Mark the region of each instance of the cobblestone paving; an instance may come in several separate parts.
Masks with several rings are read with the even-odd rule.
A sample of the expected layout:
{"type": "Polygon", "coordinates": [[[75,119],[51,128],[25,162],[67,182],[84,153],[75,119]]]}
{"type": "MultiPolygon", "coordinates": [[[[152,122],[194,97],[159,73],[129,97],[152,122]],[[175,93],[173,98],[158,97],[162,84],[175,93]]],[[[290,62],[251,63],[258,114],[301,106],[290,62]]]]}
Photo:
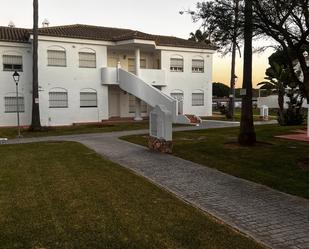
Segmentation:
{"type": "MultiPolygon", "coordinates": [[[[267,187],[231,176],[210,168],[203,166],[169,155],[164,155],[151,152],[143,147],[119,140],[118,136],[134,134],[142,134],[146,131],[131,131],[105,134],[94,134],[69,136],[47,139],[52,140],[67,140],[80,142],[104,156],[134,171],[198,207],[269,247],[277,249],[309,249],[309,200],[285,194],[271,189],[267,187]]],[[[228,125],[223,123],[207,122],[205,127],[223,127],[228,125]]],[[[25,139],[20,142],[28,142],[37,141],[37,139],[25,139]]],[[[176,128],[181,131],[188,128],[176,128]]],[[[43,137],[40,141],[46,141],[43,137]]]]}

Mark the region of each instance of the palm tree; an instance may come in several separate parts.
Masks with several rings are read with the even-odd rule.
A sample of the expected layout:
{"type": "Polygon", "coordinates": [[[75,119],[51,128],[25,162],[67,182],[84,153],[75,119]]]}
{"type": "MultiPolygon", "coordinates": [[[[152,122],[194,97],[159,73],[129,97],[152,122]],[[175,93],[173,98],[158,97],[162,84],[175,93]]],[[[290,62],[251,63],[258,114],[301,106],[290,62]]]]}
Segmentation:
{"type": "Polygon", "coordinates": [[[33,84],[32,105],[32,120],[30,128],[32,130],[41,130],[40,114],[39,105],[39,94],[38,73],[38,0],[33,0],[33,84]]]}
{"type": "Polygon", "coordinates": [[[253,0],[245,0],[245,16],[244,39],[244,56],[243,85],[243,89],[245,89],[245,94],[242,98],[242,108],[241,115],[240,132],[238,140],[240,144],[245,146],[252,145],[256,144],[256,137],[253,120],[252,99],[252,45],[253,27],[253,23],[252,19],[253,15],[253,0]]]}
{"type": "Polygon", "coordinates": [[[284,120],[283,114],[284,110],[284,103],[285,89],[285,85],[288,84],[291,75],[290,75],[288,71],[283,65],[279,65],[278,63],[274,62],[273,62],[270,68],[267,69],[265,74],[266,74],[265,80],[268,80],[266,81],[261,82],[257,85],[265,89],[272,90],[276,90],[276,91],[278,95],[278,102],[279,110],[278,114],[279,116],[279,120],[278,120],[280,124],[283,124],[284,120]]]}
{"type": "Polygon", "coordinates": [[[187,40],[203,43],[210,44],[210,42],[209,35],[205,32],[200,31],[202,30],[196,30],[196,32],[195,33],[191,32],[190,34],[190,38],[187,40]]]}

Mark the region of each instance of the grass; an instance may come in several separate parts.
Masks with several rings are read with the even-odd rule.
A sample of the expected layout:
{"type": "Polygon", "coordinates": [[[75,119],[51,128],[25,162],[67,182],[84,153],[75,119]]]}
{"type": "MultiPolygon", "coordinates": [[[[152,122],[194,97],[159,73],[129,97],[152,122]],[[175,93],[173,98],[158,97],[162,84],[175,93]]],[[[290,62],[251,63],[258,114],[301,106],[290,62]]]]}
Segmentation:
{"type": "MultiPolygon", "coordinates": [[[[62,127],[57,127],[43,128],[43,130],[38,132],[33,132],[26,129],[22,129],[22,137],[37,137],[52,136],[69,135],[76,134],[97,133],[110,132],[127,130],[131,130],[148,129],[148,121],[143,121],[141,122],[127,122],[111,124],[101,124],[85,125],[81,125],[62,127]]],[[[16,138],[17,134],[17,128],[0,128],[0,137],[11,138],[16,138]]]]}
{"type": "MultiPolygon", "coordinates": [[[[253,147],[241,147],[234,143],[228,143],[237,139],[239,128],[216,129],[195,131],[178,132],[174,133],[174,155],[204,165],[211,167],[232,175],[262,184],[281,191],[306,198],[309,198],[309,171],[302,170],[297,161],[309,157],[309,143],[286,140],[275,138],[273,136],[291,133],[300,127],[281,127],[277,125],[256,126],[258,141],[271,144],[259,144],[253,147]]],[[[122,139],[139,144],[146,145],[146,136],[129,136],[122,139]]]]}
{"type": "MultiPolygon", "coordinates": [[[[203,117],[203,119],[209,120],[228,121],[240,121],[241,119],[241,109],[237,108],[235,110],[234,120],[228,119],[224,114],[223,116],[220,112],[216,111],[213,112],[213,116],[209,117],[203,117]]],[[[275,109],[269,109],[269,120],[277,120],[277,110],[275,109]]],[[[260,110],[258,109],[253,109],[253,117],[254,121],[261,121],[260,114],[260,110]]]]}
{"type": "Polygon", "coordinates": [[[75,248],[108,249],[166,249],[211,249],[258,249],[262,246],[224,225],[219,223],[211,217],[197,209],[185,203],[141,177],[103,158],[80,144],[71,142],[49,142],[21,145],[0,145],[0,241],[1,249],[71,249],[75,248]]]}

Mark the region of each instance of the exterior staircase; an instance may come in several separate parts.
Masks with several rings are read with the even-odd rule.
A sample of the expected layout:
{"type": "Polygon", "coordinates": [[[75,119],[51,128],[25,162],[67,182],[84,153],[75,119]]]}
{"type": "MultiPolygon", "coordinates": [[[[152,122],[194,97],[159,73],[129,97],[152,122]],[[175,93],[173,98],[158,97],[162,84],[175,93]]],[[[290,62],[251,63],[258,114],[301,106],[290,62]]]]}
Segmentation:
{"type": "Polygon", "coordinates": [[[120,68],[118,70],[118,79],[120,88],[125,91],[133,95],[146,103],[153,108],[158,105],[164,105],[170,112],[172,116],[173,123],[184,124],[191,124],[190,119],[185,115],[178,115],[177,106],[177,100],[167,95],[161,91],[146,82],[134,74],[120,68]]]}

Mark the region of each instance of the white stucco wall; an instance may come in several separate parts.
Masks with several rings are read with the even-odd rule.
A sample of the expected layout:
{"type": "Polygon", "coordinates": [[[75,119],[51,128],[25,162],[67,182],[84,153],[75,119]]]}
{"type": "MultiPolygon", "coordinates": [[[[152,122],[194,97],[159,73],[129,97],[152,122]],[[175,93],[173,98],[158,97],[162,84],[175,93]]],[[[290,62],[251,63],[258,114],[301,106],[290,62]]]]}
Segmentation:
{"type": "Polygon", "coordinates": [[[26,126],[30,124],[31,118],[31,105],[32,73],[32,59],[31,48],[30,44],[16,43],[10,43],[0,42],[0,126],[16,126],[17,122],[17,118],[16,113],[5,113],[5,105],[4,100],[5,96],[16,96],[15,84],[12,77],[13,71],[3,71],[3,55],[21,55],[23,59],[23,70],[24,71],[20,72],[19,95],[24,97],[25,105],[25,112],[20,113],[20,125],[26,126]]]}
{"type": "Polygon", "coordinates": [[[193,52],[173,51],[163,50],[161,53],[161,61],[162,69],[166,71],[167,86],[162,88],[162,91],[169,95],[174,91],[182,91],[184,94],[184,114],[193,114],[201,116],[212,116],[212,63],[213,57],[210,52],[201,53],[203,52],[193,52]],[[184,72],[170,72],[170,58],[175,55],[182,56],[184,60],[184,72]],[[200,90],[204,91],[204,106],[192,106],[192,93],[196,90],[200,90]],[[192,73],[192,58],[204,58],[204,73],[192,73]]]}
{"type": "MultiPolygon", "coordinates": [[[[39,80],[40,94],[39,92],[41,122],[43,126],[53,126],[70,125],[74,123],[83,123],[98,122],[109,119],[111,107],[109,107],[109,85],[102,85],[102,74],[101,69],[113,63],[113,58],[120,61],[124,69],[128,70],[128,59],[135,56],[134,49],[126,50],[113,47],[109,44],[109,49],[104,42],[100,42],[84,40],[49,37],[40,37],[39,46],[39,80]],[[68,108],[49,108],[49,92],[55,88],[60,89],[65,89],[68,93],[68,108]],[[66,53],[67,63],[67,67],[58,67],[48,66],[47,57],[47,49],[57,49],[57,47],[65,49],[66,53]],[[98,101],[98,108],[80,108],[80,91],[85,89],[91,89],[97,91],[98,101]],[[97,68],[79,68],[79,56],[78,52],[83,49],[89,49],[96,52],[96,56],[97,68]]],[[[212,112],[212,51],[205,51],[190,49],[173,48],[169,49],[161,48],[153,49],[153,51],[144,51],[141,48],[141,58],[146,59],[147,67],[151,69],[157,68],[161,65],[161,69],[165,71],[165,82],[166,86],[162,87],[162,91],[169,96],[174,90],[184,92],[184,114],[193,114],[201,116],[210,116],[212,112]],[[181,55],[184,59],[184,72],[170,72],[170,58],[174,55],[181,55]],[[192,106],[192,91],[201,90],[204,92],[205,101],[204,106],[192,106]],[[205,73],[192,73],[192,58],[203,58],[205,63],[205,73]]],[[[25,97],[25,112],[20,114],[21,120],[21,124],[25,126],[30,125],[31,119],[32,93],[32,58],[31,43],[8,43],[0,42],[0,126],[16,126],[16,113],[4,113],[4,97],[7,95],[12,96],[15,92],[15,85],[12,78],[13,72],[7,72],[3,71],[3,67],[2,58],[3,54],[21,54],[23,57],[23,72],[20,73],[21,77],[19,90],[21,95],[25,97]]],[[[134,117],[135,113],[129,113],[129,95],[119,89],[119,117],[134,117]]],[[[144,112],[142,115],[147,116],[144,112]]]]}
{"type": "Polygon", "coordinates": [[[101,68],[107,66],[107,51],[106,46],[89,44],[71,43],[48,41],[40,41],[39,46],[39,85],[41,89],[40,94],[40,107],[41,121],[43,126],[69,125],[73,123],[100,122],[101,120],[108,119],[108,87],[101,85],[101,68]],[[49,108],[49,91],[55,88],[62,88],[67,90],[68,94],[68,108],[49,108]],[[59,67],[47,66],[47,49],[55,49],[58,47],[66,49],[67,63],[67,67],[59,67]],[[80,91],[84,89],[92,89],[96,91],[98,98],[98,108],[80,108],[80,91]],[[79,68],[79,51],[82,49],[90,49],[96,52],[96,56],[97,68],[79,68]]]}

